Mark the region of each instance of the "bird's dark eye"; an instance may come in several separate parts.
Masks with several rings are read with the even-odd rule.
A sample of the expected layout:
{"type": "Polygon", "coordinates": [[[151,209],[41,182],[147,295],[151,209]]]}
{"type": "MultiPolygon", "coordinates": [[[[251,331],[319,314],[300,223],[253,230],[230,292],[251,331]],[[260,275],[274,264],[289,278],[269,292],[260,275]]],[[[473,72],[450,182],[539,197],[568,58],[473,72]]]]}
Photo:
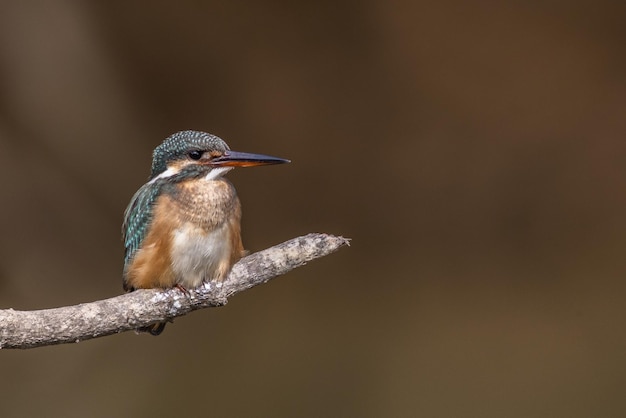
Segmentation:
{"type": "Polygon", "coordinates": [[[194,151],[190,151],[188,154],[189,158],[190,158],[193,160],[198,160],[202,158],[204,152],[195,150],[194,151]]]}

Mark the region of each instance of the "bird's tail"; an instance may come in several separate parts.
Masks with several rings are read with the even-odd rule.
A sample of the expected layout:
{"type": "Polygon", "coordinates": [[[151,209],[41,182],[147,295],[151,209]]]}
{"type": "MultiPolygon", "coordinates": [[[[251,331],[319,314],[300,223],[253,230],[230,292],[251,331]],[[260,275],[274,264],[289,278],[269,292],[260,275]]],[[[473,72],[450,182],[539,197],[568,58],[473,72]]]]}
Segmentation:
{"type": "Polygon", "coordinates": [[[148,326],[137,328],[137,332],[145,332],[150,334],[154,336],[157,336],[161,334],[165,327],[167,323],[168,322],[157,322],[159,323],[152,324],[148,326]]]}

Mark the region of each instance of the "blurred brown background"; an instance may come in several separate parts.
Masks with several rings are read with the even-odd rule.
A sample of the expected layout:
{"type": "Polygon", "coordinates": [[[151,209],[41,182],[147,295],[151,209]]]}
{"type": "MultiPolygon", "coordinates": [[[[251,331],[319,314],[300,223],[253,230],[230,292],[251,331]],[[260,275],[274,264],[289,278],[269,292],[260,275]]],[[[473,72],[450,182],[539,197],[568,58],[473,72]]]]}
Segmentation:
{"type": "Polygon", "coordinates": [[[169,134],[182,129],[204,130],[222,136],[233,149],[292,158],[290,166],[237,170],[229,176],[239,191],[244,210],[244,243],[252,252],[308,232],[328,232],[351,237],[353,246],[232,299],[227,307],[201,311],[179,319],[158,338],[127,333],[78,344],[0,353],[0,416],[108,417],[119,416],[322,417],[623,417],[626,413],[626,308],[624,304],[626,265],[626,3],[617,1],[447,2],[3,2],[0,13],[0,307],[30,310],[85,302],[120,295],[122,256],[120,226],[126,203],[148,176],[152,149],[169,134]]]}

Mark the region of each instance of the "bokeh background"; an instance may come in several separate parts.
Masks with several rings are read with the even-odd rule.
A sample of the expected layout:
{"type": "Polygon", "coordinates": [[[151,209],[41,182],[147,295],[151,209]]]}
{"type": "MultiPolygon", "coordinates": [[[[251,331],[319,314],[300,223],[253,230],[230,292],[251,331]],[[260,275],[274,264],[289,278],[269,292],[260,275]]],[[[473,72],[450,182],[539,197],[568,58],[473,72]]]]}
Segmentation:
{"type": "Polygon", "coordinates": [[[128,333],[75,344],[22,351],[0,350],[0,417],[218,416],[223,417],[622,417],[626,415],[626,257],[626,3],[618,1],[443,1],[199,2],[2,2],[0,17],[0,307],[30,310],[87,302],[121,294],[122,253],[119,224],[130,197],[148,176],[152,149],[169,134],[182,129],[204,130],[222,136],[233,149],[289,157],[291,165],[238,170],[228,175],[238,188],[244,210],[244,243],[252,252],[309,232],[325,232],[352,237],[352,246],[232,299],[227,307],[200,311],[176,320],[159,338],[128,333]]]}

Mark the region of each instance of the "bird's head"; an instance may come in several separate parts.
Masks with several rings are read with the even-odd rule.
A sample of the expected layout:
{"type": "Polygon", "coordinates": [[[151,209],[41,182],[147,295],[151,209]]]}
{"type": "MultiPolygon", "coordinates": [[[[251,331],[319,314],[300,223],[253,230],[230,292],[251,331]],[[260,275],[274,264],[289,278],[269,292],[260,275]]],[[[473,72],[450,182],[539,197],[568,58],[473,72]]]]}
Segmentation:
{"type": "Polygon", "coordinates": [[[217,179],[235,167],[245,167],[288,163],[290,160],[264,155],[231,151],[227,144],[220,138],[214,135],[197,131],[181,131],[170,136],[154,150],[150,180],[174,176],[179,179],[205,176],[209,179],[217,179]]]}

